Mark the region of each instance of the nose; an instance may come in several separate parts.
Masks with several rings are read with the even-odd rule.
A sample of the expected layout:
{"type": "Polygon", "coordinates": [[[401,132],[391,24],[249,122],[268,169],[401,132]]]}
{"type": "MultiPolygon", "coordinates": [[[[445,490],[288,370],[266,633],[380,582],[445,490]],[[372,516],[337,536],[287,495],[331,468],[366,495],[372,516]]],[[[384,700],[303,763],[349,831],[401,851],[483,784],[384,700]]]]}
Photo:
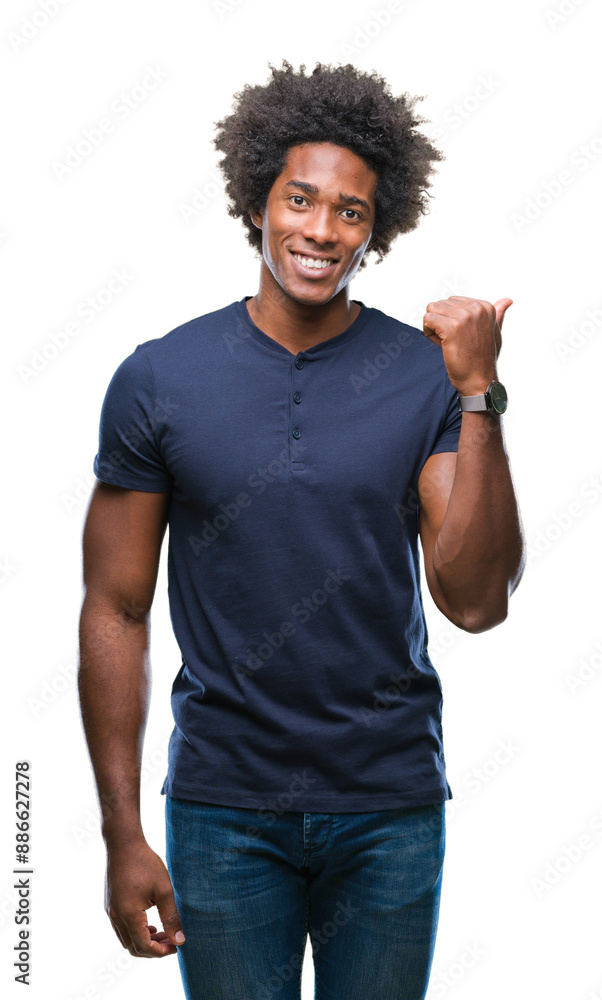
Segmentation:
{"type": "Polygon", "coordinates": [[[336,229],[331,211],[327,205],[315,207],[313,211],[305,216],[301,228],[301,234],[305,240],[312,240],[324,249],[333,250],[338,241],[338,234],[336,229]]]}

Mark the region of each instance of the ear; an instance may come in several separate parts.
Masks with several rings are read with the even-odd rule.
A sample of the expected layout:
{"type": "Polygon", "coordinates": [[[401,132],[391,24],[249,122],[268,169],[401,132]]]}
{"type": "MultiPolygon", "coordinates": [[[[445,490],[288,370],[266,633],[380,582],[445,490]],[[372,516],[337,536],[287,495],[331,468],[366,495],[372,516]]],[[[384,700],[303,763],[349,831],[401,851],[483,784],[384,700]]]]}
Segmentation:
{"type": "Polygon", "coordinates": [[[252,222],[257,228],[262,229],[263,217],[263,213],[260,211],[256,211],[254,210],[249,213],[252,222]]]}

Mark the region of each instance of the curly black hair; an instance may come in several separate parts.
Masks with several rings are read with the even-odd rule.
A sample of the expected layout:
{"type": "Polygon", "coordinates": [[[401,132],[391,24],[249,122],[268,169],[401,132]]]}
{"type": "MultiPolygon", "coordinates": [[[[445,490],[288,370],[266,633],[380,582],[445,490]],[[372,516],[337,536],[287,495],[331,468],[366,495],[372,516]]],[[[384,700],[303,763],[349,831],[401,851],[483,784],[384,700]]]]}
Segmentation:
{"type": "Polygon", "coordinates": [[[225,189],[230,202],[227,211],[232,218],[242,217],[248,242],[261,256],[262,232],[251,222],[250,211],[264,210],[271,187],[285,167],[287,151],[292,146],[312,142],[330,142],[349,149],[361,157],[376,172],[375,219],[371,239],[360,265],[365,266],[367,252],[375,252],[379,264],[390,250],[392,241],[399,235],[416,228],[421,214],[428,214],[427,191],[434,161],[446,159],[415,126],[429,120],[414,113],[414,105],[424,97],[405,94],[394,98],[387,82],[374,70],[370,73],[361,71],[351,64],[335,66],[318,62],[309,76],[305,76],[305,64],[296,72],[288,61],[283,58],[283,69],[277,69],[268,62],[273,78],[265,85],[244,85],[243,90],[234,94],[234,113],[214,123],[217,134],[212,141],[216,149],[226,154],[218,163],[226,179],[225,189]]]}

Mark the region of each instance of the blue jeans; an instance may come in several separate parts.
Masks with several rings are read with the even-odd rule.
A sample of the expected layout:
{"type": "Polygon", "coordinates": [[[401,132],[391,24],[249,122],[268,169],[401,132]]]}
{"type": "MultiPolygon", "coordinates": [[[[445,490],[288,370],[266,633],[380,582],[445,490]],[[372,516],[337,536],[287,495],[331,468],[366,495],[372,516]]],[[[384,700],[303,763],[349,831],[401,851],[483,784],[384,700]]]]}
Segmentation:
{"type": "Polygon", "coordinates": [[[301,1000],[301,970],[309,931],[315,975],[315,1000],[423,1000],[426,994],[437,932],[445,843],[445,803],[364,813],[330,813],[274,812],[189,801],[166,795],[166,861],[186,942],[178,948],[178,959],[186,1000],[301,1000]]]}

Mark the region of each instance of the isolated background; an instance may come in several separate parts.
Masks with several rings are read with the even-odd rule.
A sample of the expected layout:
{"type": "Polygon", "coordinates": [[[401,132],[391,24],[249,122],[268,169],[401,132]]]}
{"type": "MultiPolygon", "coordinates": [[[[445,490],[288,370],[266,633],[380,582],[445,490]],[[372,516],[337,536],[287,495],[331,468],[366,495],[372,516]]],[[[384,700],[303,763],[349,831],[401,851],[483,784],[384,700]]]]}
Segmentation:
{"type": "MultiPolygon", "coordinates": [[[[599,423],[602,299],[599,279],[602,125],[599,96],[599,46],[602,12],[594,0],[417,2],[339,2],[286,5],[275,0],[170,0],[4,0],[0,17],[2,60],[0,270],[2,279],[4,532],[0,555],[5,644],[1,783],[0,984],[16,997],[23,989],[13,982],[14,912],[14,761],[32,761],[33,826],[32,983],[27,996],[51,1000],[183,997],[176,958],[137,960],[122,948],[103,910],[105,858],[92,775],[80,723],[76,681],[78,615],[81,602],[81,531],[92,484],[101,404],[113,371],[138,343],[165,334],[183,322],[257,291],[259,262],[246,243],[241,222],[229,219],[212,139],[213,123],[230,112],[233,92],[268,79],[268,63],[347,63],[384,74],[394,92],[424,95],[416,110],[430,122],[422,127],[446,155],[434,177],[429,212],[379,266],[373,262],[351,284],[352,297],[421,328],[427,302],[459,293],[493,301],[510,296],[498,369],[511,400],[503,424],[531,556],[505,623],[479,636],[460,632],[439,613],[423,585],[432,659],[443,682],[445,755],[454,799],[447,803],[447,849],[438,937],[428,998],[507,1000],[510,995],[578,1000],[602,997],[599,902],[602,847],[600,729],[602,646],[599,576],[602,481],[599,423]],[[115,126],[80,164],[61,174],[69,149],[109,116],[115,126]],[[104,293],[114,268],[131,276],[109,303],[104,293]],[[123,119],[110,108],[125,93],[135,105],[123,119]],[[150,66],[161,80],[153,90],[140,89],[150,66]],[[98,305],[90,322],[81,313],[90,295],[98,305]]],[[[146,839],[164,857],[163,781],[172,722],[169,696],[181,659],[169,624],[165,542],[152,619],[153,697],[145,742],[142,804],[146,839]]],[[[314,996],[310,946],[302,975],[304,999],[314,996]]]]}

